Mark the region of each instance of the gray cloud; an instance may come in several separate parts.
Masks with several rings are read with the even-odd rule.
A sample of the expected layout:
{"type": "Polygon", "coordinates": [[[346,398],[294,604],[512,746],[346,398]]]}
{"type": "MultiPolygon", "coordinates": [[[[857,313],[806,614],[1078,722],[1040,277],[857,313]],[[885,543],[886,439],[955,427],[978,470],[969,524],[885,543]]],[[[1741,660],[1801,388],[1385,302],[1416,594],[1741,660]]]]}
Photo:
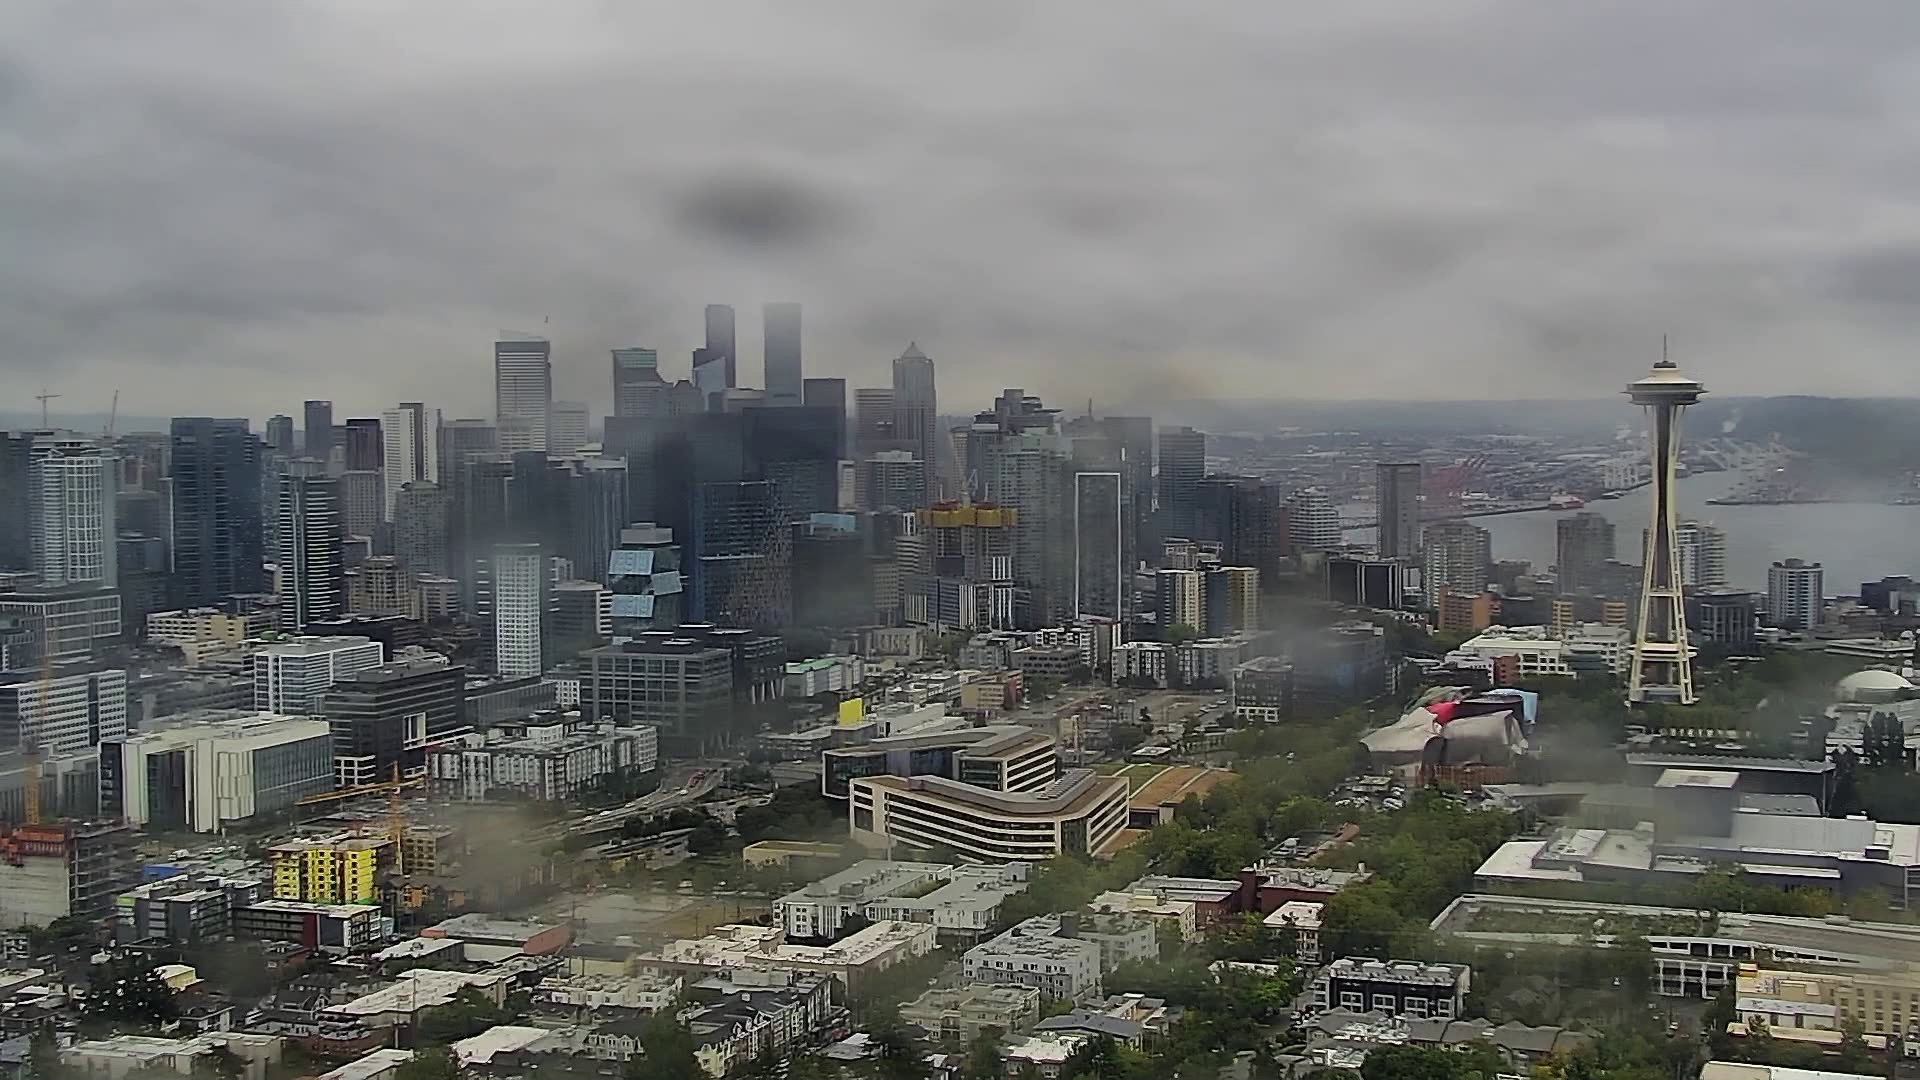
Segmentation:
{"type": "Polygon", "coordinates": [[[76,407],[121,387],[125,412],[291,412],[304,396],[332,396],[350,414],[421,396],[467,416],[488,408],[488,344],[495,328],[550,322],[564,394],[604,402],[607,347],[649,343],[680,368],[709,301],[741,308],[745,373],[757,379],[756,307],[769,298],[806,303],[809,370],[874,384],[909,337],[941,362],[942,400],[962,408],[1007,385],[1026,385],[1075,408],[1086,398],[1147,405],[1174,397],[1611,395],[1672,333],[1689,368],[1723,392],[1907,393],[1919,294],[1906,278],[1920,248],[1912,113],[1920,72],[1908,50],[1920,13],[1904,0],[1870,0],[1835,10],[1781,0],[1639,0],[1588,6],[1521,0],[1381,0],[1377,3],[955,5],[934,0],[726,0],[696,5],[426,0],[401,6],[315,0],[208,0],[176,5],[29,0],[0,12],[0,404],[51,386],[76,407]]]}

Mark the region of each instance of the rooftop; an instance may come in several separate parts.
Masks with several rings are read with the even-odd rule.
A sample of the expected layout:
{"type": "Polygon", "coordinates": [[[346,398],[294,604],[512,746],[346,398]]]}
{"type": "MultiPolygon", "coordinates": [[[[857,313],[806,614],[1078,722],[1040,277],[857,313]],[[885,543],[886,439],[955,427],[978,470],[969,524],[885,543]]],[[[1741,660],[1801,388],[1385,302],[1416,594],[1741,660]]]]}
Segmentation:
{"type": "Polygon", "coordinates": [[[895,792],[932,795],[995,813],[1036,817],[1064,817],[1081,813],[1102,799],[1127,792],[1127,782],[1124,778],[1101,776],[1088,769],[1068,769],[1049,787],[1031,792],[997,792],[937,776],[918,776],[907,778],[884,776],[858,778],[853,783],[882,787],[895,792]]]}
{"type": "Polygon", "coordinates": [[[477,940],[526,941],[543,933],[560,928],[560,924],[510,919],[484,914],[473,913],[450,918],[422,931],[423,936],[432,937],[437,936],[477,940]]]}

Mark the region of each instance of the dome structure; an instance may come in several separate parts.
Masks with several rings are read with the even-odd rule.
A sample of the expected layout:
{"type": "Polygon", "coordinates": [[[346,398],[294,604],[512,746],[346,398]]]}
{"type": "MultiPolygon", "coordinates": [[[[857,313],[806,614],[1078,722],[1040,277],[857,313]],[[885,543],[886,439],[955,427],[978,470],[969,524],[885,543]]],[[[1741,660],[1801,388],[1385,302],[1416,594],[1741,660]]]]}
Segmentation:
{"type": "Polygon", "coordinates": [[[1835,695],[1840,701],[1855,702],[1885,702],[1905,699],[1915,695],[1916,687],[1909,679],[1892,670],[1873,668],[1860,671],[1841,679],[1835,686],[1835,695]]]}

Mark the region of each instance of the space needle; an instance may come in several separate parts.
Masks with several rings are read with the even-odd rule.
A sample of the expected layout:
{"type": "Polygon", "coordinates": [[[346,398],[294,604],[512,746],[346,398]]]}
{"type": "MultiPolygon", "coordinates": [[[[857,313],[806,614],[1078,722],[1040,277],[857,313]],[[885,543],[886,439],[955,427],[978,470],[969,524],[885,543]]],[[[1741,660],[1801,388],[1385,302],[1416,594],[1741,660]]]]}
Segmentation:
{"type": "Polygon", "coordinates": [[[1633,403],[1645,408],[1651,422],[1652,512],[1644,557],[1643,582],[1632,654],[1628,699],[1630,703],[1653,702],[1692,705],[1695,701],[1679,561],[1676,494],[1680,418],[1683,411],[1706,392],[1702,384],[1683,375],[1667,355],[1663,341],[1663,357],[1646,376],[1625,389],[1633,403]]]}

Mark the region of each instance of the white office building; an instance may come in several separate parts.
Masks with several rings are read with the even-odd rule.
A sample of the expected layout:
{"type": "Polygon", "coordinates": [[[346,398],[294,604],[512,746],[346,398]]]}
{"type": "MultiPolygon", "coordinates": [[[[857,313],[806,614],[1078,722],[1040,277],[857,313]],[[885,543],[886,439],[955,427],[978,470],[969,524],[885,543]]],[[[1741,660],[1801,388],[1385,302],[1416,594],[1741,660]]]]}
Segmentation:
{"type": "Polygon", "coordinates": [[[337,637],[306,636],[264,646],[253,654],[254,708],[259,711],[298,716],[317,713],[322,696],[336,681],[358,672],[379,667],[384,661],[384,648],[380,643],[364,637],[343,636],[337,637]]]}
{"type": "Polygon", "coordinates": [[[1790,558],[1772,563],[1769,569],[1767,614],[1770,624],[1781,629],[1801,630],[1813,628],[1819,624],[1824,598],[1824,573],[1822,564],[1790,558]]]}
{"type": "Polygon", "coordinates": [[[381,414],[383,493],[382,519],[393,521],[395,500],[405,484],[420,481],[439,482],[438,444],[441,421],[440,411],[416,402],[405,402],[381,414]]]}
{"type": "Polygon", "coordinates": [[[849,785],[850,828],[853,840],[873,849],[900,847],[924,850],[945,848],[985,862],[1042,861],[1064,854],[1092,857],[1107,854],[1127,824],[1129,787],[1125,778],[1100,776],[1086,769],[1071,769],[1044,788],[1031,791],[998,791],[938,776],[867,776],[853,779],[849,785]]]}
{"type": "Polygon", "coordinates": [[[0,675],[0,746],[34,748],[48,756],[89,752],[105,741],[123,738],[127,731],[127,672],[118,669],[52,677],[44,682],[35,674],[0,675]]]}
{"type": "Polygon", "coordinates": [[[91,585],[117,587],[117,536],[115,516],[116,460],[110,453],[77,437],[49,437],[36,440],[30,450],[28,514],[30,547],[34,568],[46,586],[91,585]]]}
{"type": "Polygon", "coordinates": [[[1519,678],[1576,676],[1582,672],[1624,674],[1631,659],[1632,635],[1626,628],[1599,624],[1577,624],[1558,637],[1545,627],[1493,627],[1465,642],[1446,658],[1450,661],[1462,659],[1485,663],[1509,657],[1517,663],[1519,678]]]}
{"type": "Polygon", "coordinates": [[[495,373],[497,444],[500,452],[508,454],[525,451],[546,452],[549,448],[552,401],[551,343],[536,335],[510,334],[495,342],[495,373]]]}
{"type": "Polygon", "coordinates": [[[102,753],[102,772],[112,777],[120,793],[121,813],[136,826],[214,833],[260,814],[286,810],[301,798],[330,791],[334,785],[332,738],[328,721],[272,714],[232,712],[186,720],[178,725],[132,735],[102,753]]]}
{"type": "Polygon", "coordinates": [[[496,546],[493,559],[495,670],[503,679],[540,675],[545,668],[545,648],[551,604],[551,583],[548,559],[538,544],[496,546]]]}
{"type": "Polygon", "coordinates": [[[553,454],[574,454],[589,443],[590,411],[588,403],[576,401],[557,401],[552,404],[550,415],[549,442],[548,451],[553,454]]]}

